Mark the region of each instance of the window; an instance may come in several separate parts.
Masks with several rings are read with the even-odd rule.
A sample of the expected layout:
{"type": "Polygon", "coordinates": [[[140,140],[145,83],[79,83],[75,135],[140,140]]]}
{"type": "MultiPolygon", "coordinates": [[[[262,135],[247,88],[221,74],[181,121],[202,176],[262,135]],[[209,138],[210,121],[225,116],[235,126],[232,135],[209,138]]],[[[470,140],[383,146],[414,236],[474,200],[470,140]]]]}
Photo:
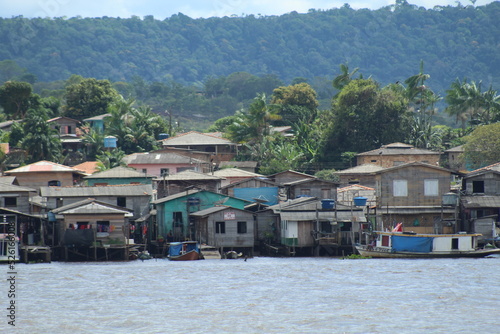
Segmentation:
{"type": "Polygon", "coordinates": [[[332,233],[332,226],[330,222],[328,221],[321,221],[320,224],[320,231],[324,233],[332,233]]]}
{"type": "Polygon", "coordinates": [[[64,203],[63,205],[64,201],[63,198],[57,198],[56,201],[56,207],[58,208],[64,205],[64,203]]]}
{"type": "Polygon", "coordinates": [[[424,196],[438,196],[439,190],[439,181],[436,179],[427,179],[425,180],[424,181],[424,196]]]}
{"type": "Polygon", "coordinates": [[[7,207],[16,207],[17,205],[17,197],[5,197],[4,200],[4,206],[7,207]]]}
{"type": "Polygon", "coordinates": [[[169,176],[169,168],[161,168],[160,173],[162,177],[164,176],[166,176],[164,177],[169,176]]]}
{"type": "Polygon", "coordinates": [[[331,190],[329,189],[321,189],[321,195],[323,199],[327,199],[331,197],[331,190]]]}
{"type": "Polygon", "coordinates": [[[143,168],[142,171],[142,173],[147,174],[147,168],[143,168]]]}
{"type": "Polygon", "coordinates": [[[484,193],[484,181],[473,181],[473,185],[472,183],[473,189],[473,193],[484,193]]]}
{"type": "Polygon", "coordinates": [[[126,197],[117,197],[117,206],[124,207],[126,207],[126,197]]]}
{"type": "Polygon", "coordinates": [[[48,186],[61,186],[61,182],[58,180],[52,180],[48,182],[48,186]]]}
{"type": "Polygon", "coordinates": [[[237,232],[238,234],[242,234],[247,233],[247,222],[245,221],[239,221],[237,224],[237,232]]]}
{"type": "Polygon", "coordinates": [[[174,227],[178,227],[183,226],[183,219],[182,212],[173,212],[173,217],[174,227]]]}
{"type": "Polygon", "coordinates": [[[393,180],[393,196],[396,197],[404,197],[408,196],[407,180],[393,180]]]}
{"type": "Polygon", "coordinates": [[[451,249],[456,250],[460,249],[459,248],[459,239],[457,238],[452,238],[452,244],[451,249]]]}
{"type": "Polygon", "coordinates": [[[311,190],[309,189],[300,189],[299,191],[300,195],[310,196],[311,190]]]}
{"type": "Polygon", "coordinates": [[[110,222],[108,221],[97,221],[96,224],[96,232],[102,233],[103,232],[109,232],[110,230],[110,222]]]}
{"type": "Polygon", "coordinates": [[[216,222],[216,234],[225,234],[225,222],[216,222]]]}

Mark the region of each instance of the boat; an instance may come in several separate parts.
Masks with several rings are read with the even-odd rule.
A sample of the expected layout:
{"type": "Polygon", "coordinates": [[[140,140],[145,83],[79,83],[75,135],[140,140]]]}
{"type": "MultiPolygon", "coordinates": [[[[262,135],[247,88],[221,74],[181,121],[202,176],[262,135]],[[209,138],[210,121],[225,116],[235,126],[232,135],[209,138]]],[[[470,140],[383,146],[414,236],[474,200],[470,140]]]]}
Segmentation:
{"type": "Polygon", "coordinates": [[[390,231],[385,232],[375,232],[377,236],[373,242],[367,245],[354,245],[359,254],[364,257],[381,258],[442,258],[465,257],[483,257],[494,254],[500,254],[500,248],[478,248],[477,239],[482,234],[468,234],[464,232],[460,232],[455,234],[420,234],[412,232],[390,231]]]}
{"type": "Polygon", "coordinates": [[[186,261],[199,260],[201,259],[198,244],[196,241],[186,241],[182,242],[174,242],[170,243],[169,248],[169,254],[168,259],[175,261],[186,261]]]}
{"type": "Polygon", "coordinates": [[[203,244],[200,248],[201,257],[204,259],[220,259],[222,258],[218,248],[216,248],[216,247],[203,244]]]}

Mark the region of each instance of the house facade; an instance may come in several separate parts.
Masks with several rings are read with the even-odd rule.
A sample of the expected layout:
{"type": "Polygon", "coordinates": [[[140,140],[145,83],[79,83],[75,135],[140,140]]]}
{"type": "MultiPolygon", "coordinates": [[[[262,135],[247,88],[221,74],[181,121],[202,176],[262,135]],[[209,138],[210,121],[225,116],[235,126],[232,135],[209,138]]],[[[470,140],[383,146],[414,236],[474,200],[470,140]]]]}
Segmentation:
{"type": "Polygon", "coordinates": [[[139,172],[152,175],[156,177],[161,177],[175,174],[187,170],[192,170],[200,172],[204,170],[204,168],[207,164],[205,161],[172,153],[158,153],[138,153],[132,154],[124,158],[124,162],[130,167],[135,169],[139,172]]]}
{"type": "Polygon", "coordinates": [[[458,212],[455,207],[443,206],[443,196],[451,191],[452,171],[434,165],[418,162],[414,162],[385,169],[376,173],[376,204],[377,230],[391,229],[398,223],[403,223],[405,230],[412,230],[419,233],[429,233],[458,232],[457,219],[458,212]]]}
{"type": "Polygon", "coordinates": [[[156,208],[156,222],[157,226],[154,229],[157,236],[161,236],[165,238],[169,241],[181,241],[187,239],[195,240],[196,236],[193,222],[190,219],[190,214],[219,205],[223,205],[243,210],[245,205],[249,203],[248,201],[228,196],[218,193],[202,190],[190,190],[183,192],[152,201],[156,208]]]}
{"type": "Polygon", "coordinates": [[[195,233],[199,242],[222,249],[223,252],[231,250],[242,252],[247,255],[252,255],[255,241],[255,227],[254,214],[248,211],[226,206],[217,206],[189,214],[194,219],[195,233]]]}
{"type": "Polygon", "coordinates": [[[429,164],[439,166],[441,153],[423,149],[415,148],[414,146],[402,143],[393,143],[391,144],[382,146],[381,148],[366,152],[361,153],[357,155],[357,165],[372,164],[387,168],[396,166],[415,161],[429,164]]]}
{"type": "Polygon", "coordinates": [[[41,161],[3,172],[6,175],[15,176],[20,186],[24,186],[37,189],[48,186],[55,186],[66,187],[74,185],[81,182],[83,177],[87,174],[74,168],[47,161],[41,161]]]}

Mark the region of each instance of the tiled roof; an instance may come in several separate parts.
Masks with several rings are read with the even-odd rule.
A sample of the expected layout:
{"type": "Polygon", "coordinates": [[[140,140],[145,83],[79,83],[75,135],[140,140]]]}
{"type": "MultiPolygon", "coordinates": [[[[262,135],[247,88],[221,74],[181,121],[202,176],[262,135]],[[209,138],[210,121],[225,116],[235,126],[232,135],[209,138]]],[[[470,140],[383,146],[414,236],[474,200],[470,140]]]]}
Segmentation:
{"type": "Polygon", "coordinates": [[[490,171],[496,172],[500,172],[500,162],[486,166],[472,171],[466,174],[466,176],[468,176],[480,174],[490,171]]]}
{"type": "Polygon", "coordinates": [[[97,166],[98,162],[96,161],[89,161],[82,163],[72,167],[74,168],[83,171],[88,174],[92,174],[96,172],[97,170],[97,166]]]}
{"type": "Polygon", "coordinates": [[[34,163],[14,169],[13,170],[5,171],[5,174],[18,173],[23,173],[44,172],[68,172],[81,174],[85,174],[84,172],[75,168],[55,163],[48,161],[41,161],[34,163]]]}

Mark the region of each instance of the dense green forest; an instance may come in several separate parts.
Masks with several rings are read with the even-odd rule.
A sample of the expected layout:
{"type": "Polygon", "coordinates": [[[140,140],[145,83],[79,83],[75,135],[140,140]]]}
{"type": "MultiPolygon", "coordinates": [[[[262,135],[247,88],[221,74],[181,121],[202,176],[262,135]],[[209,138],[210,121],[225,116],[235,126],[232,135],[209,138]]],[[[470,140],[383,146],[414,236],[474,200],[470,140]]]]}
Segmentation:
{"type": "MultiPolygon", "coordinates": [[[[109,18],[0,19],[1,40],[0,57],[0,121],[15,120],[10,131],[0,131],[0,141],[15,149],[13,154],[0,154],[0,167],[45,159],[65,163],[74,159],[100,161],[103,169],[120,163],[125,154],[159,149],[159,133],[175,134],[186,130],[219,131],[242,147],[236,159],[258,161],[262,175],[289,169],[322,174],[322,178],[333,177],[332,170],[350,167],[356,154],[398,141],[437,151],[464,144],[466,160],[476,167],[499,161],[500,133],[496,132],[500,117],[500,96],[496,91],[500,77],[500,2],[480,7],[458,5],[426,10],[398,0],[397,5],[375,10],[352,10],[346,5],[339,9],[269,17],[230,17],[193,20],[182,13],[160,22],[152,17],[123,19],[109,18]],[[51,117],[66,116],[80,120],[109,112],[104,133],[86,126],[82,128],[84,147],[75,152],[63,149],[60,140],[46,123],[51,117]],[[116,136],[119,150],[99,155],[106,135],[116,136]],[[291,126],[292,137],[273,132],[272,127],[291,126]]],[[[455,168],[450,162],[443,161],[444,166],[455,168]]]]}
{"type": "Polygon", "coordinates": [[[500,2],[494,2],[485,6],[451,6],[428,9],[409,4],[405,1],[397,1],[397,5],[389,6],[376,10],[353,10],[347,4],[342,7],[328,10],[310,10],[307,14],[291,13],[279,16],[254,16],[193,19],[180,13],[162,21],[151,16],[125,18],[27,18],[19,17],[0,19],[0,60],[12,60],[35,75],[39,81],[65,80],[72,74],[114,81],[130,81],[137,76],[148,82],[177,82],[183,84],[200,84],[211,77],[227,76],[236,72],[247,72],[256,76],[273,75],[289,85],[296,77],[307,78],[311,84],[315,77],[333,79],[339,64],[347,64],[383,84],[400,81],[414,74],[420,60],[424,61],[435,91],[442,95],[454,79],[466,77],[477,81],[482,80],[484,85],[499,86],[500,77],[500,2]]]}

